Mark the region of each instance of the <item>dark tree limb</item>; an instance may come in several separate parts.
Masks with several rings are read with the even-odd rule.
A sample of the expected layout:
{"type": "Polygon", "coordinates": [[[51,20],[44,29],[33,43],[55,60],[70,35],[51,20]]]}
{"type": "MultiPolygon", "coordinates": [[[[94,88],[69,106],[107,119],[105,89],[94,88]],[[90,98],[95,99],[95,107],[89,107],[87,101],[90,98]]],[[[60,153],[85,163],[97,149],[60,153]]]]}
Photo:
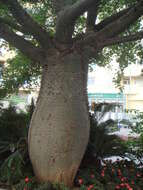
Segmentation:
{"type": "Polygon", "coordinates": [[[69,23],[73,22],[80,16],[85,12],[91,8],[93,6],[99,5],[98,4],[100,0],[78,0],[78,1],[67,9],[66,8],[65,14],[66,16],[64,20],[67,22],[71,22],[69,23]]]}
{"type": "MultiPolygon", "coordinates": [[[[97,48],[101,46],[101,44],[104,44],[104,42],[111,39],[112,38],[116,37],[121,33],[123,32],[132,24],[143,15],[143,1],[141,0],[133,7],[124,14],[117,19],[113,20],[114,21],[106,25],[105,26],[102,30],[88,33],[87,36],[85,33],[85,35],[81,42],[79,42],[81,45],[95,47],[97,48]]],[[[114,17],[113,15],[112,19],[114,17]]]]}
{"type": "Polygon", "coordinates": [[[0,37],[4,39],[12,45],[18,49],[24,54],[30,58],[34,61],[39,63],[43,61],[45,57],[44,51],[41,49],[37,47],[36,47],[31,43],[20,36],[19,36],[12,31],[8,26],[2,23],[0,23],[0,37]]]}
{"type": "Polygon", "coordinates": [[[96,58],[97,53],[101,51],[104,47],[108,47],[112,45],[118,45],[123,43],[127,43],[143,39],[143,31],[139,31],[141,32],[137,32],[133,34],[125,36],[118,36],[108,39],[104,41],[100,42],[97,39],[96,41],[96,36],[93,37],[95,38],[91,38],[86,41],[86,43],[83,43],[83,42],[78,45],[83,45],[84,48],[85,46],[86,52],[90,53],[89,54],[89,58],[94,58],[94,57],[96,58]]]}
{"type": "Polygon", "coordinates": [[[15,21],[9,18],[4,18],[0,17],[0,23],[6,24],[7,25],[13,30],[19,31],[20,32],[24,34],[29,34],[30,35],[29,31],[25,28],[15,22],[13,22],[15,21]]]}
{"type": "Polygon", "coordinates": [[[87,20],[86,24],[87,28],[87,31],[93,30],[95,28],[95,24],[98,13],[98,9],[101,1],[102,0],[98,1],[98,3],[93,6],[88,10],[87,15],[87,20]]]}
{"type": "Polygon", "coordinates": [[[125,14],[118,19],[112,22],[106,26],[100,31],[96,34],[98,34],[98,39],[102,40],[117,36],[119,34],[123,32],[131,25],[137,21],[143,14],[143,2],[142,0],[140,1],[125,14]]]}
{"type": "Polygon", "coordinates": [[[100,45],[104,47],[107,46],[109,46],[123,43],[135,41],[143,39],[143,31],[139,31],[141,32],[138,32],[134,34],[126,36],[121,37],[117,36],[119,37],[114,37],[105,41],[103,44],[100,45]]]}
{"type": "Polygon", "coordinates": [[[63,8],[65,4],[65,0],[53,0],[52,3],[54,9],[56,13],[57,15],[59,11],[60,12],[63,8]]]}
{"type": "Polygon", "coordinates": [[[3,4],[7,5],[12,14],[19,24],[25,28],[25,31],[28,30],[38,42],[45,48],[49,48],[51,45],[51,43],[50,38],[48,34],[38,23],[34,21],[30,15],[24,10],[17,0],[0,0],[3,4]]]}
{"type": "Polygon", "coordinates": [[[11,20],[13,19],[0,17],[0,23],[6,24],[12,28],[18,31],[21,31],[21,26],[16,23],[13,21],[11,20]]]}
{"type": "Polygon", "coordinates": [[[132,7],[129,7],[129,8],[122,10],[121,11],[110,16],[106,18],[98,24],[96,25],[95,26],[95,30],[98,31],[102,29],[108,25],[108,24],[112,23],[112,22],[117,20],[118,19],[122,16],[126,14],[132,7]]]}
{"type": "Polygon", "coordinates": [[[96,6],[100,0],[78,0],[77,2],[70,6],[65,8],[61,13],[57,21],[56,32],[56,39],[59,41],[70,41],[73,33],[75,21],[85,12],[90,9],[93,5],[96,6]]]}

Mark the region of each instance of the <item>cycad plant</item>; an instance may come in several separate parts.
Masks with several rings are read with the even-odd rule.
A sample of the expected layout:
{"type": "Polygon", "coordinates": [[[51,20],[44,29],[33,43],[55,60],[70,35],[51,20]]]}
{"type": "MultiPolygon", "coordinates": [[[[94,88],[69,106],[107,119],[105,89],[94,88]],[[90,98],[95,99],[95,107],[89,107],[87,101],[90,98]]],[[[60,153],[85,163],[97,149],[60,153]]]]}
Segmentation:
{"type": "Polygon", "coordinates": [[[111,156],[123,156],[125,152],[125,147],[120,138],[115,135],[111,135],[109,134],[110,128],[113,128],[113,126],[117,126],[117,121],[112,121],[114,120],[109,119],[105,121],[103,119],[106,113],[112,109],[114,105],[106,104],[100,103],[102,104],[98,104],[95,108],[95,111],[93,115],[90,114],[90,134],[89,141],[85,155],[82,162],[81,167],[85,167],[93,164],[97,164],[100,169],[100,167],[101,159],[111,156]],[[100,118],[98,113],[100,109],[101,112],[100,115],[100,118]]]}
{"type": "Polygon", "coordinates": [[[89,152],[95,156],[97,158],[101,157],[102,158],[114,155],[121,155],[122,153],[122,144],[120,138],[115,135],[112,135],[108,134],[108,127],[112,126],[114,122],[115,121],[109,120],[108,120],[98,125],[97,124],[94,120],[92,122],[90,136],[89,142],[87,150],[89,152]]]}

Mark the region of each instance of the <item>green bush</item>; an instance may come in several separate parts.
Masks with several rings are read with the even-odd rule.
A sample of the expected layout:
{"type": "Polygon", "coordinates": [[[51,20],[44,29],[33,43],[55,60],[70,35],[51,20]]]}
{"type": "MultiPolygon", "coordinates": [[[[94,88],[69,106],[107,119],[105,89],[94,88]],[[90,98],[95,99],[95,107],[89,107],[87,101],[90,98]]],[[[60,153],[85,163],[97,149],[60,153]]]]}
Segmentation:
{"type": "MultiPolygon", "coordinates": [[[[138,158],[143,157],[143,135],[141,135],[139,139],[131,140],[124,144],[119,138],[114,135],[110,135],[108,134],[110,126],[115,123],[111,120],[104,122],[99,122],[95,116],[90,116],[90,124],[91,126],[89,143],[82,163],[75,180],[75,186],[82,190],[115,190],[119,189],[130,190],[138,190],[142,188],[143,184],[143,169],[136,166],[134,162],[122,161],[118,161],[114,163],[110,161],[104,161],[104,167],[101,163],[101,159],[105,157],[119,155],[124,156],[127,152],[133,155],[138,158]]],[[[27,139],[28,127],[31,115],[33,111],[33,107],[31,109],[32,111],[27,113],[17,113],[15,108],[11,107],[5,110],[1,110],[0,117],[0,134],[4,134],[0,138],[0,155],[2,162],[0,168],[0,181],[12,185],[12,190],[70,190],[62,184],[55,184],[47,183],[39,184],[33,176],[32,167],[28,156],[27,145],[27,139]]]]}
{"type": "Polygon", "coordinates": [[[100,169],[101,165],[101,160],[106,157],[115,156],[125,156],[126,148],[125,144],[122,141],[118,136],[114,135],[109,135],[108,132],[111,124],[111,127],[114,121],[110,120],[104,121],[106,122],[98,123],[98,122],[94,116],[90,116],[90,135],[88,145],[84,156],[81,164],[81,168],[84,167],[88,167],[94,165],[100,169]]]}
{"type": "Polygon", "coordinates": [[[34,190],[34,189],[37,185],[37,183],[35,179],[36,178],[30,177],[32,178],[26,177],[24,178],[26,179],[22,179],[18,182],[20,183],[17,183],[17,184],[13,186],[12,190],[34,190]]]}
{"type": "Polygon", "coordinates": [[[126,156],[128,157],[133,161],[137,163],[137,165],[141,166],[139,165],[143,166],[143,134],[140,134],[140,136],[138,138],[130,139],[126,142],[124,143],[126,147],[126,153],[127,151],[126,156]]]}
{"type": "Polygon", "coordinates": [[[0,112],[0,140],[7,141],[14,143],[18,141],[20,137],[27,137],[27,126],[29,122],[29,119],[28,114],[24,113],[17,113],[15,107],[10,106],[10,107],[6,109],[2,109],[0,112]]]}
{"type": "Polygon", "coordinates": [[[24,113],[17,113],[15,107],[10,106],[9,108],[5,109],[1,109],[0,114],[0,161],[1,159],[0,168],[0,181],[5,183],[12,184],[19,182],[19,181],[27,171],[28,170],[32,171],[31,168],[32,168],[29,160],[27,147],[28,147],[27,143],[28,127],[30,120],[30,112],[24,113]]]}
{"type": "Polygon", "coordinates": [[[80,170],[76,179],[76,185],[78,185],[81,189],[92,190],[116,190],[120,189],[127,190],[142,190],[143,182],[143,168],[137,168],[135,164],[131,161],[124,160],[120,161],[118,160],[115,162],[113,164],[111,160],[107,161],[104,161],[104,165],[102,167],[100,172],[99,173],[95,167],[94,167],[90,169],[86,169],[80,170]]]}
{"type": "Polygon", "coordinates": [[[39,183],[34,179],[36,178],[30,178],[26,177],[26,178],[22,180],[17,184],[13,187],[13,190],[69,190],[69,188],[68,188],[63,184],[51,184],[50,182],[44,183],[39,183]]]}

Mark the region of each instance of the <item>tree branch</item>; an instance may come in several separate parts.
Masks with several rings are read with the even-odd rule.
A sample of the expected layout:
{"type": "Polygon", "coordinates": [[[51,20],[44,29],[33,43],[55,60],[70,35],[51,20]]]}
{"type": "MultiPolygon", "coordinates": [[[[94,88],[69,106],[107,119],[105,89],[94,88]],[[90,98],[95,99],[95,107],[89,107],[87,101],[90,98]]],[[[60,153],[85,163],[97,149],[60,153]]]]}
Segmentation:
{"type": "Polygon", "coordinates": [[[95,28],[95,24],[98,12],[98,10],[101,0],[100,0],[97,2],[99,3],[89,9],[87,15],[87,22],[86,23],[87,27],[87,31],[93,30],[95,28]]]}
{"type": "Polygon", "coordinates": [[[60,12],[63,8],[65,3],[65,0],[53,0],[52,3],[54,9],[56,13],[60,12]]]}
{"type": "Polygon", "coordinates": [[[43,47],[48,48],[50,47],[51,43],[50,38],[48,34],[38,23],[34,21],[30,15],[26,12],[18,2],[17,0],[0,0],[0,2],[1,2],[9,7],[9,9],[13,15],[15,19],[19,22],[19,24],[25,28],[25,32],[27,29],[33,36],[43,47]]]}
{"type": "Polygon", "coordinates": [[[98,4],[100,0],[78,0],[77,3],[73,4],[70,8],[67,9],[65,14],[68,16],[64,19],[66,20],[64,21],[73,22],[80,16],[85,12],[91,8],[93,6],[99,5],[98,4]]]}
{"type": "Polygon", "coordinates": [[[56,37],[58,41],[69,41],[71,38],[73,31],[74,26],[76,19],[80,16],[85,12],[90,9],[94,4],[95,7],[97,3],[98,5],[99,0],[78,0],[77,2],[72,5],[64,9],[59,16],[59,19],[57,20],[56,33],[56,37]],[[72,28],[72,33],[71,31],[72,28]]]}
{"type": "Polygon", "coordinates": [[[118,19],[112,22],[103,28],[101,31],[97,32],[98,40],[99,38],[102,42],[102,40],[110,38],[116,36],[122,32],[123,32],[138,19],[140,18],[143,13],[143,2],[142,0],[140,1],[124,15],[122,16],[118,19]]]}
{"type": "Polygon", "coordinates": [[[143,31],[139,31],[141,32],[138,32],[134,34],[126,36],[120,37],[114,37],[105,41],[106,42],[102,42],[104,43],[100,45],[103,47],[113,45],[120,44],[121,43],[130,42],[138,40],[141,40],[143,37],[143,31]]]}
{"type": "Polygon", "coordinates": [[[25,35],[31,35],[31,34],[28,29],[28,28],[22,26],[10,18],[4,18],[0,17],[0,23],[6,24],[8,26],[13,30],[17,30],[15,31],[20,32],[25,35]]]}
{"type": "Polygon", "coordinates": [[[2,23],[8,25],[10,28],[23,33],[23,34],[27,33],[25,34],[29,34],[28,31],[29,30],[27,30],[21,26],[19,25],[11,19],[9,18],[4,18],[0,17],[0,23],[2,23]]]}
{"type": "Polygon", "coordinates": [[[122,16],[126,14],[132,7],[129,7],[129,8],[122,10],[121,11],[110,16],[106,18],[98,24],[96,25],[95,26],[95,31],[98,31],[102,29],[108,25],[108,24],[112,23],[112,22],[117,20],[118,19],[122,16]]]}
{"type": "Polygon", "coordinates": [[[23,38],[14,33],[13,31],[9,29],[9,28],[6,24],[0,23],[0,37],[6,40],[7,41],[22,52],[24,54],[33,60],[37,62],[42,62],[44,58],[45,57],[44,52],[43,50],[37,47],[36,47],[32,44],[23,38]]]}

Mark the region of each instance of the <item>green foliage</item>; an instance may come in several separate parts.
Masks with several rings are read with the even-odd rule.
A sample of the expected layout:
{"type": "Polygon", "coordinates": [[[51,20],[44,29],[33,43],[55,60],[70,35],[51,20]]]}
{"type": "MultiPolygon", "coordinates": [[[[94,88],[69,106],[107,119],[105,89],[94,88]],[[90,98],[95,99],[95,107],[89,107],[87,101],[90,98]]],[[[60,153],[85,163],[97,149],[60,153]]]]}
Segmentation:
{"type": "Polygon", "coordinates": [[[18,89],[25,86],[30,89],[32,86],[33,85],[37,86],[39,85],[37,80],[41,74],[41,70],[40,66],[36,65],[36,63],[31,63],[31,61],[29,59],[19,52],[17,52],[16,56],[12,59],[10,59],[5,67],[4,66],[3,73],[3,79],[1,92],[1,96],[5,96],[7,94],[18,92],[18,89]],[[34,66],[33,68],[33,64],[35,64],[34,66]]]}
{"type": "MultiPolygon", "coordinates": [[[[141,46],[139,41],[135,42],[132,42],[124,44],[116,45],[109,47],[104,48],[101,53],[100,52],[95,60],[95,58],[90,60],[90,63],[95,63],[101,66],[108,65],[115,57],[120,66],[120,70],[118,71],[114,81],[117,87],[121,88],[120,83],[123,71],[125,67],[129,64],[134,63],[138,60],[138,62],[142,62],[143,54],[143,49],[141,46]]],[[[14,59],[10,61],[8,67],[4,72],[4,78],[3,89],[0,94],[3,96],[10,93],[14,91],[24,84],[26,83],[30,84],[31,80],[35,80],[35,74],[36,76],[39,69],[39,73],[41,69],[37,68],[36,64],[31,64],[30,60],[26,58],[18,53],[14,59]],[[25,68],[25,72],[21,67],[25,68]],[[26,69],[29,67],[29,70],[26,69]],[[27,61],[27,65],[25,64],[27,61]]],[[[54,9],[52,5],[52,0],[46,0],[42,1],[38,0],[34,1],[35,0],[20,0],[23,6],[33,18],[37,22],[49,33],[51,37],[55,36],[56,21],[57,17],[54,9]]],[[[112,0],[108,1],[102,0],[100,6],[98,13],[97,21],[99,22],[103,20],[113,14],[136,3],[136,0],[112,0]]],[[[85,32],[86,22],[86,15],[82,15],[77,19],[73,37],[77,34],[81,34],[85,32]]],[[[141,21],[140,19],[127,29],[121,36],[128,34],[134,33],[142,28],[141,21]]],[[[12,17],[7,7],[2,4],[0,6],[0,15],[5,18],[16,23],[16,20],[12,17]]],[[[74,0],[64,1],[66,6],[71,5],[77,1],[74,0]]],[[[33,41],[33,37],[28,35],[28,39],[37,45],[39,45],[37,41],[33,41]]]]}
{"type": "Polygon", "coordinates": [[[132,110],[132,114],[134,114],[133,120],[135,123],[135,125],[132,124],[132,122],[128,122],[128,124],[126,121],[126,125],[127,124],[129,128],[131,128],[133,132],[138,134],[138,137],[134,138],[132,138],[130,137],[128,141],[124,143],[126,147],[126,154],[127,152],[126,156],[140,165],[143,165],[143,113],[136,110],[133,112],[132,110]]]}
{"type": "Polygon", "coordinates": [[[12,190],[31,190],[35,189],[36,186],[37,188],[37,183],[35,177],[32,177],[28,178],[30,177],[25,177],[25,179],[21,179],[20,182],[13,186],[12,190]]]}
{"type": "Polygon", "coordinates": [[[61,183],[62,184],[56,184],[45,183],[38,185],[38,187],[33,190],[69,190],[69,188],[65,186],[65,185],[61,183]]]}
{"type": "Polygon", "coordinates": [[[0,118],[0,132],[1,136],[0,137],[1,141],[6,141],[13,142],[13,143],[18,141],[21,137],[24,138],[27,136],[27,126],[29,122],[29,118],[28,114],[24,113],[18,113],[16,112],[16,108],[10,106],[9,108],[5,109],[1,109],[0,118]]]}
{"type": "Polygon", "coordinates": [[[112,104],[101,103],[95,105],[95,110],[93,115],[91,116],[90,117],[90,137],[87,152],[89,152],[93,154],[97,157],[101,157],[101,158],[113,155],[122,155],[124,150],[124,147],[120,138],[115,135],[109,135],[108,133],[112,131],[114,127],[117,129],[117,122],[110,119],[104,122],[102,121],[106,113],[112,110],[116,105],[112,104]]]}
{"type": "Polygon", "coordinates": [[[87,154],[93,154],[95,157],[100,158],[98,157],[103,158],[108,156],[117,155],[123,155],[124,153],[124,146],[121,141],[120,138],[115,135],[109,135],[108,133],[108,129],[113,123],[113,121],[112,120],[108,120],[105,122],[98,124],[91,116],[91,122],[90,137],[88,146],[87,150],[87,154]]]}
{"type": "Polygon", "coordinates": [[[9,18],[9,14],[8,7],[0,2],[0,16],[7,17],[8,16],[9,18]]]}
{"type": "Polygon", "coordinates": [[[13,184],[18,182],[27,172],[30,173],[32,172],[31,166],[28,155],[27,135],[28,131],[28,127],[30,120],[31,114],[30,112],[26,113],[17,113],[15,108],[14,107],[10,107],[7,109],[2,109],[0,115],[0,135],[1,133],[0,140],[0,181],[5,182],[9,184],[13,184]],[[27,167],[24,166],[27,165],[27,167]]]}
{"type": "Polygon", "coordinates": [[[55,29],[54,30],[56,23],[56,17],[52,8],[52,6],[51,1],[45,1],[41,2],[32,4],[29,8],[28,6],[27,9],[30,14],[33,18],[35,20],[41,25],[45,27],[44,28],[50,33],[50,31],[54,31],[55,29]]]}
{"type": "Polygon", "coordinates": [[[45,183],[43,184],[37,185],[39,186],[34,189],[36,190],[52,190],[53,189],[51,184],[49,183],[45,183]]]}
{"type": "Polygon", "coordinates": [[[50,182],[44,183],[39,183],[34,179],[36,178],[30,178],[26,177],[26,178],[20,181],[20,183],[16,184],[13,188],[13,190],[22,190],[26,189],[27,190],[69,190],[69,188],[65,186],[65,185],[61,183],[62,184],[51,184],[50,182]]]}
{"type": "Polygon", "coordinates": [[[143,134],[143,112],[136,111],[135,116],[134,118],[136,122],[136,126],[131,128],[133,129],[132,130],[137,133],[139,134],[143,134]]]}
{"type": "Polygon", "coordinates": [[[97,169],[89,168],[91,169],[85,168],[87,169],[79,170],[79,171],[77,176],[75,180],[75,184],[78,186],[80,186],[80,189],[83,190],[87,190],[89,187],[89,190],[91,189],[96,190],[96,189],[99,190],[104,190],[104,186],[103,185],[100,181],[99,179],[101,178],[99,173],[95,170],[97,169]]]}
{"type": "Polygon", "coordinates": [[[82,168],[93,167],[93,165],[96,166],[96,167],[99,171],[101,167],[101,160],[105,158],[105,157],[116,156],[125,156],[126,148],[125,144],[122,141],[118,136],[114,135],[110,135],[109,132],[111,132],[111,128],[113,131],[113,127],[116,126],[117,126],[117,122],[110,119],[104,122],[102,120],[104,116],[109,110],[113,109],[113,105],[101,103],[102,104],[96,104],[95,107],[95,111],[93,115],[91,116],[90,117],[90,135],[88,145],[84,156],[80,167],[82,168]],[[100,117],[99,114],[98,114],[100,111],[100,117]]]}
{"type": "Polygon", "coordinates": [[[109,16],[110,15],[114,14],[112,13],[114,12],[118,12],[118,11],[128,7],[135,4],[138,1],[134,0],[119,0],[121,1],[115,0],[109,0],[108,2],[108,4],[106,0],[102,0],[101,4],[100,5],[99,17],[101,21],[102,20],[109,16]]]}
{"type": "MultiPolygon", "coordinates": [[[[96,164],[89,165],[85,168],[80,168],[77,176],[75,180],[75,185],[77,186],[82,190],[86,189],[91,190],[102,190],[106,189],[115,190],[117,186],[121,186],[123,183],[126,190],[126,183],[135,190],[143,186],[142,177],[142,169],[137,168],[133,162],[126,161],[120,162],[118,161],[114,163],[110,161],[104,161],[104,166],[101,165],[99,170],[96,164]],[[82,179],[82,184],[79,183],[79,179],[82,179]]],[[[20,136],[25,137],[25,133],[23,134],[16,135],[17,145],[13,152],[8,152],[8,155],[4,161],[0,169],[1,171],[0,181],[5,182],[12,184],[16,184],[13,186],[13,190],[25,190],[23,189],[30,190],[67,190],[69,189],[62,184],[54,184],[46,183],[40,184],[32,177],[32,173],[27,169],[32,166],[28,160],[27,162],[27,146],[26,141],[20,136]]],[[[113,140],[108,139],[109,145],[106,146],[105,145],[106,140],[101,136],[109,136],[107,133],[106,126],[107,128],[111,125],[110,121],[102,123],[98,123],[98,121],[96,121],[97,117],[93,118],[91,116],[91,127],[93,127],[91,130],[90,143],[90,149],[88,146],[88,156],[95,153],[97,157],[101,157],[105,156],[116,155],[117,149],[111,154],[109,147],[114,149],[116,143],[114,141],[115,138],[110,138],[113,140]],[[95,137],[98,138],[98,142],[95,147],[95,137]],[[94,133],[96,127],[98,128],[96,137],[94,133]],[[104,143],[100,147],[100,141],[104,143]],[[103,148],[103,151],[99,150],[103,148]],[[97,152],[98,147],[99,145],[99,149],[97,152]]],[[[14,113],[16,114],[13,108],[8,108],[11,110],[3,110],[1,115],[0,122],[2,117],[5,121],[13,117],[14,113]],[[7,113],[7,118],[6,116],[5,112],[7,113]],[[10,117],[7,119],[8,115],[10,117]]],[[[141,146],[143,151],[143,136],[138,140],[136,145],[139,145],[139,141],[141,146]]],[[[10,135],[8,132],[8,139],[6,133],[1,137],[6,144],[5,137],[8,142],[10,135]]],[[[97,112],[101,110],[101,106],[97,105],[96,108],[97,112]]],[[[13,121],[18,119],[13,119],[11,123],[14,129],[13,121]]],[[[19,124],[15,124],[18,129],[19,124]]],[[[18,130],[16,130],[10,133],[12,134],[18,130]]],[[[105,108],[106,112],[109,108],[105,108]]],[[[21,123],[22,125],[23,120],[22,118],[21,123]]]]}
{"type": "Polygon", "coordinates": [[[143,134],[141,134],[140,137],[136,138],[137,139],[133,138],[135,139],[129,139],[126,143],[125,141],[126,151],[127,152],[126,155],[128,157],[138,165],[142,167],[143,163],[143,134]]]}
{"type": "Polygon", "coordinates": [[[143,134],[143,112],[142,112],[138,110],[131,110],[129,111],[128,109],[127,113],[132,115],[132,120],[127,122],[126,125],[127,123],[128,127],[132,129],[132,131],[138,134],[143,134]]]}
{"type": "Polygon", "coordinates": [[[7,181],[8,184],[10,184],[18,182],[23,176],[22,172],[22,168],[24,164],[23,158],[20,152],[17,149],[17,151],[13,153],[5,160],[0,169],[1,175],[1,181],[7,181]]]}
{"type": "Polygon", "coordinates": [[[104,161],[104,165],[102,166],[100,171],[97,171],[97,169],[94,165],[93,168],[87,170],[87,169],[80,170],[76,179],[76,184],[79,185],[80,189],[93,190],[97,190],[95,189],[102,190],[115,190],[122,189],[126,190],[128,189],[135,190],[142,189],[143,182],[142,178],[143,176],[142,171],[143,173],[143,169],[141,168],[137,168],[135,164],[133,162],[125,160],[120,161],[118,160],[115,162],[113,164],[111,160],[107,161],[104,161]]]}

